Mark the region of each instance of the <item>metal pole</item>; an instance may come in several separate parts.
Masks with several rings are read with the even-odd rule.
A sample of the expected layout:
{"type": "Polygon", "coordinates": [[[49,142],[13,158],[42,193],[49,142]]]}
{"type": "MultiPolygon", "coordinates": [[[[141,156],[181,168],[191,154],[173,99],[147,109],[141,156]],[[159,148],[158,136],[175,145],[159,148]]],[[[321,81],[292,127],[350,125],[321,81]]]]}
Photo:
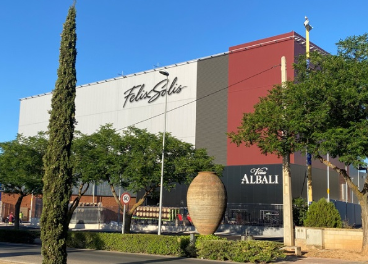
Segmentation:
{"type": "Polygon", "coordinates": [[[92,196],[93,194],[93,205],[95,201],[95,183],[93,183],[92,196]]]}
{"type": "MultiPolygon", "coordinates": [[[[351,190],[351,197],[352,203],[354,203],[353,194],[353,190],[351,190]]],[[[352,178],[353,184],[354,182],[354,180],[353,182],[354,178],[352,178]]]]}
{"type": "Polygon", "coordinates": [[[359,169],[360,169],[358,166],[358,189],[360,192],[360,182],[359,177],[360,177],[359,173],[359,169]]]}
{"type": "Polygon", "coordinates": [[[165,144],[166,124],[167,105],[167,101],[169,86],[169,78],[168,80],[169,73],[165,71],[160,71],[160,73],[166,76],[167,81],[166,85],[165,100],[164,122],[163,138],[162,143],[162,156],[161,171],[160,190],[159,209],[159,214],[158,231],[158,235],[161,235],[161,231],[162,213],[162,204],[163,190],[163,186],[164,166],[164,162],[165,144]]]}
{"type": "Polygon", "coordinates": [[[122,229],[122,234],[124,234],[125,220],[125,218],[126,206],[124,202],[123,212],[123,216],[122,229]]]}
{"type": "MultiPolygon", "coordinates": [[[[345,183],[345,197],[346,195],[345,201],[347,204],[348,200],[348,191],[347,180],[345,183]]],[[[345,170],[347,171],[347,166],[345,166],[345,170]]]]}
{"type": "Polygon", "coordinates": [[[32,217],[33,203],[33,198],[34,200],[33,192],[31,196],[30,211],[29,220],[31,223],[32,225],[32,217]]]}
{"type": "MultiPolygon", "coordinates": [[[[329,166],[327,166],[327,202],[330,202],[330,193],[329,178],[329,166]]],[[[329,163],[329,153],[327,153],[327,160],[329,163]]]]}
{"type": "MultiPolygon", "coordinates": [[[[118,206],[118,213],[117,211],[118,215],[118,226],[120,223],[120,206],[118,206]]],[[[121,199],[121,187],[119,187],[119,199],[121,199]]],[[[124,205],[125,207],[125,204],[124,205]]]]}

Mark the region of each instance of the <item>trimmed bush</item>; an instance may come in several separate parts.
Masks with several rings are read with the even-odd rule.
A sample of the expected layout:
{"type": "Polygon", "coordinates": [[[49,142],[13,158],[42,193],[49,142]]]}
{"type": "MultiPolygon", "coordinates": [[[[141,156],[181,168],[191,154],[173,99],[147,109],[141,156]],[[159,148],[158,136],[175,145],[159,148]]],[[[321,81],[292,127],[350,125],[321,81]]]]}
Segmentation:
{"type": "Polygon", "coordinates": [[[67,243],[69,247],[85,248],[101,250],[109,250],[133,253],[141,253],[161,255],[170,255],[196,257],[214,260],[227,260],[239,262],[267,262],[286,257],[280,249],[283,245],[279,243],[267,241],[229,241],[225,238],[223,238],[213,235],[196,235],[196,241],[194,245],[190,243],[190,236],[177,236],[163,235],[159,236],[151,234],[129,234],[111,233],[89,232],[69,232],[68,242],[67,243]]]}
{"type": "Polygon", "coordinates": [[[228,260],[238,262],[267,262],[274,261],[278,259],[285,258],[285,255],[280,249],[283,245],[279,243],[268,241],[239,241],[217,240],[205,240],[197,247],[197,251],[198,257],[207,259],[216,260],[221,260],[223,261],[228,260]]]}
{"type": "Polygon", "coordinates": [[[304,221],[304,226],[309,227],[320,227],[337,228],[341,228],[342,226],[341,216],[333,203],[331,202],[328,203],[325,198],[321,198],[318,202],[313,202],[309,207],[306,218],[304,221]]]}
{"type": "Polygon", "coordinates": [[[40,236],[39,235],[39,231],[38,233],[24,230],[6,229],[0,229],[0,242],[19,243],[23,243],[30,244],[34,243],[35,238],[40,236]]]}
{"type": "Polygon", "coordinates": [[[168,255],[183,256],[188,255],[185,253],[185,249],[189,244],[189,236],[174,236],[164,235],[160,236],[149,234],[128,234],[112,233],[90,232],[69,232],[67,244],[70,247],[103,250],[108,250],[135,253],[141,253],[163,255],[168,255]]]}

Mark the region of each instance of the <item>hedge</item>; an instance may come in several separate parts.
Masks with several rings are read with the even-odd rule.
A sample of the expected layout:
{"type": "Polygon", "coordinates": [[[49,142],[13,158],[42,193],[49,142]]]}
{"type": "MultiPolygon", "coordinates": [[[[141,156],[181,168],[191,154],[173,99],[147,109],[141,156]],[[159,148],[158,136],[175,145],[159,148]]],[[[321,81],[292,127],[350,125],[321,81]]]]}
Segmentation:
{"type": "Polygon", "coordinates": [[[101,250],[107,250],[134,253],[141,253],[163,255],[186,256],[185,249],[189,244],[189,236],[175,236],[163,235],[159,236],[151,234],[127,234],[113,233],[91,232],[69,232],[67,243],[69,247],[94,249],[101,250]]]}
{"type": "Polygon", "coordinates": [[[39,232],[32,232],[25,230],[5,229],[0,229],[0,242],[19,243],[23,243],[30,244],[34,243],[35,238],[39,237],[39,232]]]}
{"type": "MultiPolygon", "coordinates": [[[[196,235],[196,243],[190,243],[190,236],[163,235],[159,236],[154,234],[128,234],[100,232],[70,231],[68,234],[67,247],[115,251],[131,253],[140,253],[160,255],[169,255],[183,257],[192,257],[215,260],[228,260],[236,262],[269,262],[286,257],[280,249],[283,245],[277,242],[252,240],[250,241],[231,240],[213,235],[204,236],[200,235],[196,235]]],[[[0,242],[23,243],[33,243],[35,238],[39,236],[39,232],[35,232],[24,230],[4,229],[0,229],[0,242]]]]}

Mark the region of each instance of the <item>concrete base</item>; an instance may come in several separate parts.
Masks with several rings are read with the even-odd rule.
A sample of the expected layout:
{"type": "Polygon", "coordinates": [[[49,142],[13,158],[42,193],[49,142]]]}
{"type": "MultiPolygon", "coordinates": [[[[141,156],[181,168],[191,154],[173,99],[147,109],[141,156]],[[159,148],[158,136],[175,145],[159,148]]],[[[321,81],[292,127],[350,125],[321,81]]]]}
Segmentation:
{"type": "Polygon", "coordinates": [[[301,256],[302,255],[301,252],[301,247],[297,246],[286,246],[280,249],[286,251],[291,251],[295,252],[296,257],[297,256],[301,256]]]}

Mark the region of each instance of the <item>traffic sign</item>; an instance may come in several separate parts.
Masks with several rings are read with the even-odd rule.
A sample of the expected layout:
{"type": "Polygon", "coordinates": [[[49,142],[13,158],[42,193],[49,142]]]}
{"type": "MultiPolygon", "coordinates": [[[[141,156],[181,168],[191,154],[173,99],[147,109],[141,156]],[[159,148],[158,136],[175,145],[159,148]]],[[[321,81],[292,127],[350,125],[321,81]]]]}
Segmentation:
{"type": "Polygon", "coordinates": [[[123,193],[121,196],[121,200],[124,204],[128,204],[131,198],[129,193],[123,193]]]}

